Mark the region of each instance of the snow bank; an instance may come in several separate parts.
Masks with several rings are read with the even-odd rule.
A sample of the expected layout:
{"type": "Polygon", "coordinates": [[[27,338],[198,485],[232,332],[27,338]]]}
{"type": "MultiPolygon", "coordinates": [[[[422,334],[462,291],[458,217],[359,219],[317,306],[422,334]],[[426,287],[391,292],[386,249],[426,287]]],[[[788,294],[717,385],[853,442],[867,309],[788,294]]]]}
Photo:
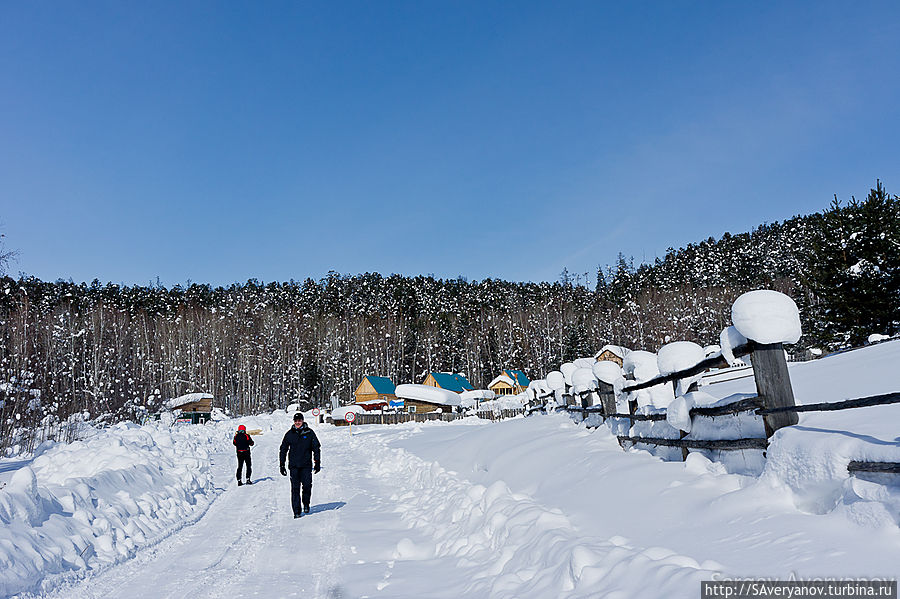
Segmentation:
{"type": "Polygon", "coordinates": [[[460,398],[459,394],[441,388],[418,384],[402,384],[397,386],[395,392],[396,396],[404,399],[424,401],[425,402],[447,406],[460,406],[460,398]]]}
{"type": "Polygon", "coordinates": [[[460,406],[464,408],[471,408],[476,406],[480,402],[493,400],[497,395],[491,390],[472,390],[470,391],[465,391],[459,394],[460,402],[460,406]]]}
{"type": "MultiPolygon", "coordinates": [[[[572,430],[564,417],[544,416],[555,420],[549,429],[536,418],[509,419],[503,427],[464,427],[448,425],[443,429],[466,438],[459,451],[466,452],[462,462],[449,466],[467,474],[460,477],[437,461],[427,461],[409,451],[378,443],[373,435],[361,441],[371,444],[365,454],[373,457],[367,467],[376,479],[395,481],[395,509],[411,529],[397,544],[392,559],[424,567],[431,563],[452,565],[456,587],[425,592],[430,596],[517,598],[600,596],[646,598],[679,595],[685,587],[693,588],[713,575],[714,562],[703,563],[655,545],[652,550],[631,546],[625,538],[615,535],[585,535],[582,522],[577,522],[557,507],[559,501],[542,501],[528,493],[513,490],[500,476],[509,476],[519,482],[524,474],[529,489],[545,488],[535,484],[535,467],[555,481],[549,487],[571,496],[573,468],[559,468],[559,462],[568,463],[578,454],[562,452],[558,443],[571,450],[572,430]],[[490,480],[481,485],[465,480],[474,474],[468,470],[476,463],[490,464],[483,469],[490,480]],[[567,428],[564,434],[555,433],[561,426],[567,428]],[[656,582],[648,586],[648,576],[656,582]]],[[[575,483],[592,488],[582,499],[600,506],[609,494],[581,472],[575,483]]],[[[597,511],[591,520],[610,520],[597,511]]],[[[441,429],[431,429],[428,434],[440,435],[441,429]]],[[[395,596],[416,596],[398,591],[395,596]]],[[[614,452],[624,457],[616,445],[614,452]]]]}
{"type": "Polygon", "coordinates": [[[339,407],[338,409],[332,410],[331,414],[332,420],[346,420],[346,415],[351,412],[357,414],[363,413],[365,410],[361,405],[355,404],[351,404],[353,405],[339,407]]]}
{"type": "Polygon", "coordinates": [[[459,394],[459,397],[464,400],[489,400],[493,399],[497,396],[493,391],[489,390],[473,390],[469,391],[465,391],[459,394]]]}
{"type": "Polygon", "coordinates": [[[890,405],[845,412],[841,418],[832,413],[823,413],[804,419],[800,427],[789,427],[778,430],[768,451],[768,457],[762,479],[773,486],[789,490],[795,506],[808,513],[823,514],[839,510],[858,523],[875,528],[894,528],[900,524],[900,495],[889,493],[884,484],[896,486],[896,475],[863,475],[851,477],[847,468],[851,461],[900,462],[900,444],[881,441],[868,435],[850,433],[855,430],[864,430],[872,418],[887,420],[897,415],[890,405]],[[835,433],[836,426],[848,430],[847,434],[835,433]]]}
{"type": "Polygon", "coordinates": [[[799,312],[795,302],[788,296],[772,290],[756,290],[741,295],[732,305],[732,320],[736,329],[745,337],[763,344],[784,343],[793,344],[799,340],[802,333],[799,312]]]}
{"type": "Polygon", "coordinates": [[[43,443],[31,461],[17,469],[0,492],[0,596],[37,591],[47,575],[97,568],[118,562],[133,555],[137,548],[153,543],[200,517],[216,495],[209,469],[209,455],[231,431],[218,434],[216,426],[179,426],[172,428],[154,423],[142,427],[132,424],[121,424],[105,430],[88,430],[89,439],[68,444],[43,443]]]}
{"type": "Polygon", "coordinates": [[[522,409],[527,402],[528,398],[526,393],[522,393],[515,395],[509,395],[497,397],[496,399],[482,402],[479,406],[479,412],[485,412],[503,410],[517,410],[522,409]]]}

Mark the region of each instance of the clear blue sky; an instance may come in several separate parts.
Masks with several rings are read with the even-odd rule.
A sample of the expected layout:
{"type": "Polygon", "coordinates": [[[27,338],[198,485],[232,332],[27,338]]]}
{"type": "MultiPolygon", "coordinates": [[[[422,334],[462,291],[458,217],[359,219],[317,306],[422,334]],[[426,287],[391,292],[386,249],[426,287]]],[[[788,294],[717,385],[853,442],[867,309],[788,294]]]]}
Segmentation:
{"type": "Polygon", "coordinates": [[[20,251],[10,270],[53,280],[180,283],[319,278],[329,270],[556,281],[561,270],[592,273],[622,252],[640,262],[683,244],[826,208],[833,195],[861,197],[881,177],[890,193],[900,193],[900,5],[896,2],[390,2],[5,2],[0,5],[0,221],[7,248],[20,251]]]}

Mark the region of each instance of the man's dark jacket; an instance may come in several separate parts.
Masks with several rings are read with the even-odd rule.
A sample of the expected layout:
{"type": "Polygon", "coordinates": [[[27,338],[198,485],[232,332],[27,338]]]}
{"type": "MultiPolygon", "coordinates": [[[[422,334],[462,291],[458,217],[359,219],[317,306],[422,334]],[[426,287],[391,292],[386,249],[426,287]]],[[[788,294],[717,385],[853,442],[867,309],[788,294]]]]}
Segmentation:
{"type": "Polygon", "coordinates": [[[280,467],[285,468],[285,456],[289,457],[288,463],[290,468],[313,468],[313,463],[320,464],[320,443],[316,435],[305,422],[300,429],[293,427],[285,434],[280,447],[279,456],[280,467]]]}

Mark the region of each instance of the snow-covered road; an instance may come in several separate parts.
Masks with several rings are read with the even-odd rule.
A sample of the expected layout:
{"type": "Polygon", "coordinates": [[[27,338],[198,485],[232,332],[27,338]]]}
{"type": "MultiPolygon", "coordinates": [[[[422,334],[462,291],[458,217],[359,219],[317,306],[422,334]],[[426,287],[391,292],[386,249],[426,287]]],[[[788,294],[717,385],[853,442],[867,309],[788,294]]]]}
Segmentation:
{"type": "MultiPolygon", "coordinates": [[[[0,518],[9,525],[0,535],[0,596],[30,591],[47,598],[92,597],[215,597],[392,598],[695,597],[701,580],[736,578],[804,579],[833,577],[898,578],[900,547],[900,486],[847,476],[845,461],[876,450],[894,460],[900,450],[894,427],[900,406],[861,409],[825,423],[822,415],[801,416],[801,424],[776,440],[763,476],[729,474],[723,466],[693,452],[686,463],[662,461],[643,451],[624,452],[606,427],[588,431],[561,413],[493,423],[479,419],[353,428],[313,425],[322,442],[323,471],[314,478],[312,513],[296,521],[291,515],[288,479],[277,474],[277,448],[291,418],[283,412],[193,427],[123,425],[95,431],[79,443],[51,445],[27,461],[8,461],[0,471],[0,518]],[[253,452],[255,485],[236,487],[231,436],[239,423],[262,430],[253,452]]],[[[829,382],[829,375],[844,363],[865,376],[865,392],[876,393],[895,387],[881,358],[895,364],[899,343],[798,367],[798,398],[839,399],[848,389],[829,382]]]]}
{"type": "Polygon", "coordinates": [[[295,521],[290,514],[288,480],[277,475],[277,447],[288,420],[277,421],[258,438],[254,451],[256,484],[238,488],[233,481],[234,456],[227,450],[213,456],[213,475],[221,493],[199,521],[130,559],[45,596],[62,597],[447,597],[623,597],[696,596],[701,580],[735,577],[897,576],[895,555],[900,554],[898,530],[862,528],[837,515],[813,516],[797,511],[788,496],[750,478],[727,474],[699,456],[685,464],[661,462],[644,453],[624,453],[605,430],[587,432],[561,415],[489,423],[482,421],[355,427],[352,438],[347,428],[317,427],[323,443],[323,472],[315,477],[312,514],[295,521]]]}

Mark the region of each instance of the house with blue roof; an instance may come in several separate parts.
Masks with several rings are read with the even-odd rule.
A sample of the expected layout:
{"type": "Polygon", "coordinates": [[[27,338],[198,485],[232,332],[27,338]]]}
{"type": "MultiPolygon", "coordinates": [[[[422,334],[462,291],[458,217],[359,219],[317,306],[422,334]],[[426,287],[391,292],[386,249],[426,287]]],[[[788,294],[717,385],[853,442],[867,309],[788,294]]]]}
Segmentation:
{"type": "Polygon", "coordinates": [[[493,380],[489,383],[488,388],[498,395],[515,395],[524,391],[530,383],[530,381],[523,371],[519,370],[505,369],[493,380]]]}
{"type": "Polygon", "coordinates": [[[440,388],[457,393],[473,390],[474,388],[464,375],[460,374],[443,373],[439,372],[429,372],[422,384],[440,388]]]}
{"type": "Polygon", "coordinates": [[[395,393],[396,385],[387,377],[365,375],[360,384],[355,391],[356,403],[360,403],[373,402],[378,403],[383,402],[387,404],[393,401],[397,401],[397,397],[395,393]]]}

